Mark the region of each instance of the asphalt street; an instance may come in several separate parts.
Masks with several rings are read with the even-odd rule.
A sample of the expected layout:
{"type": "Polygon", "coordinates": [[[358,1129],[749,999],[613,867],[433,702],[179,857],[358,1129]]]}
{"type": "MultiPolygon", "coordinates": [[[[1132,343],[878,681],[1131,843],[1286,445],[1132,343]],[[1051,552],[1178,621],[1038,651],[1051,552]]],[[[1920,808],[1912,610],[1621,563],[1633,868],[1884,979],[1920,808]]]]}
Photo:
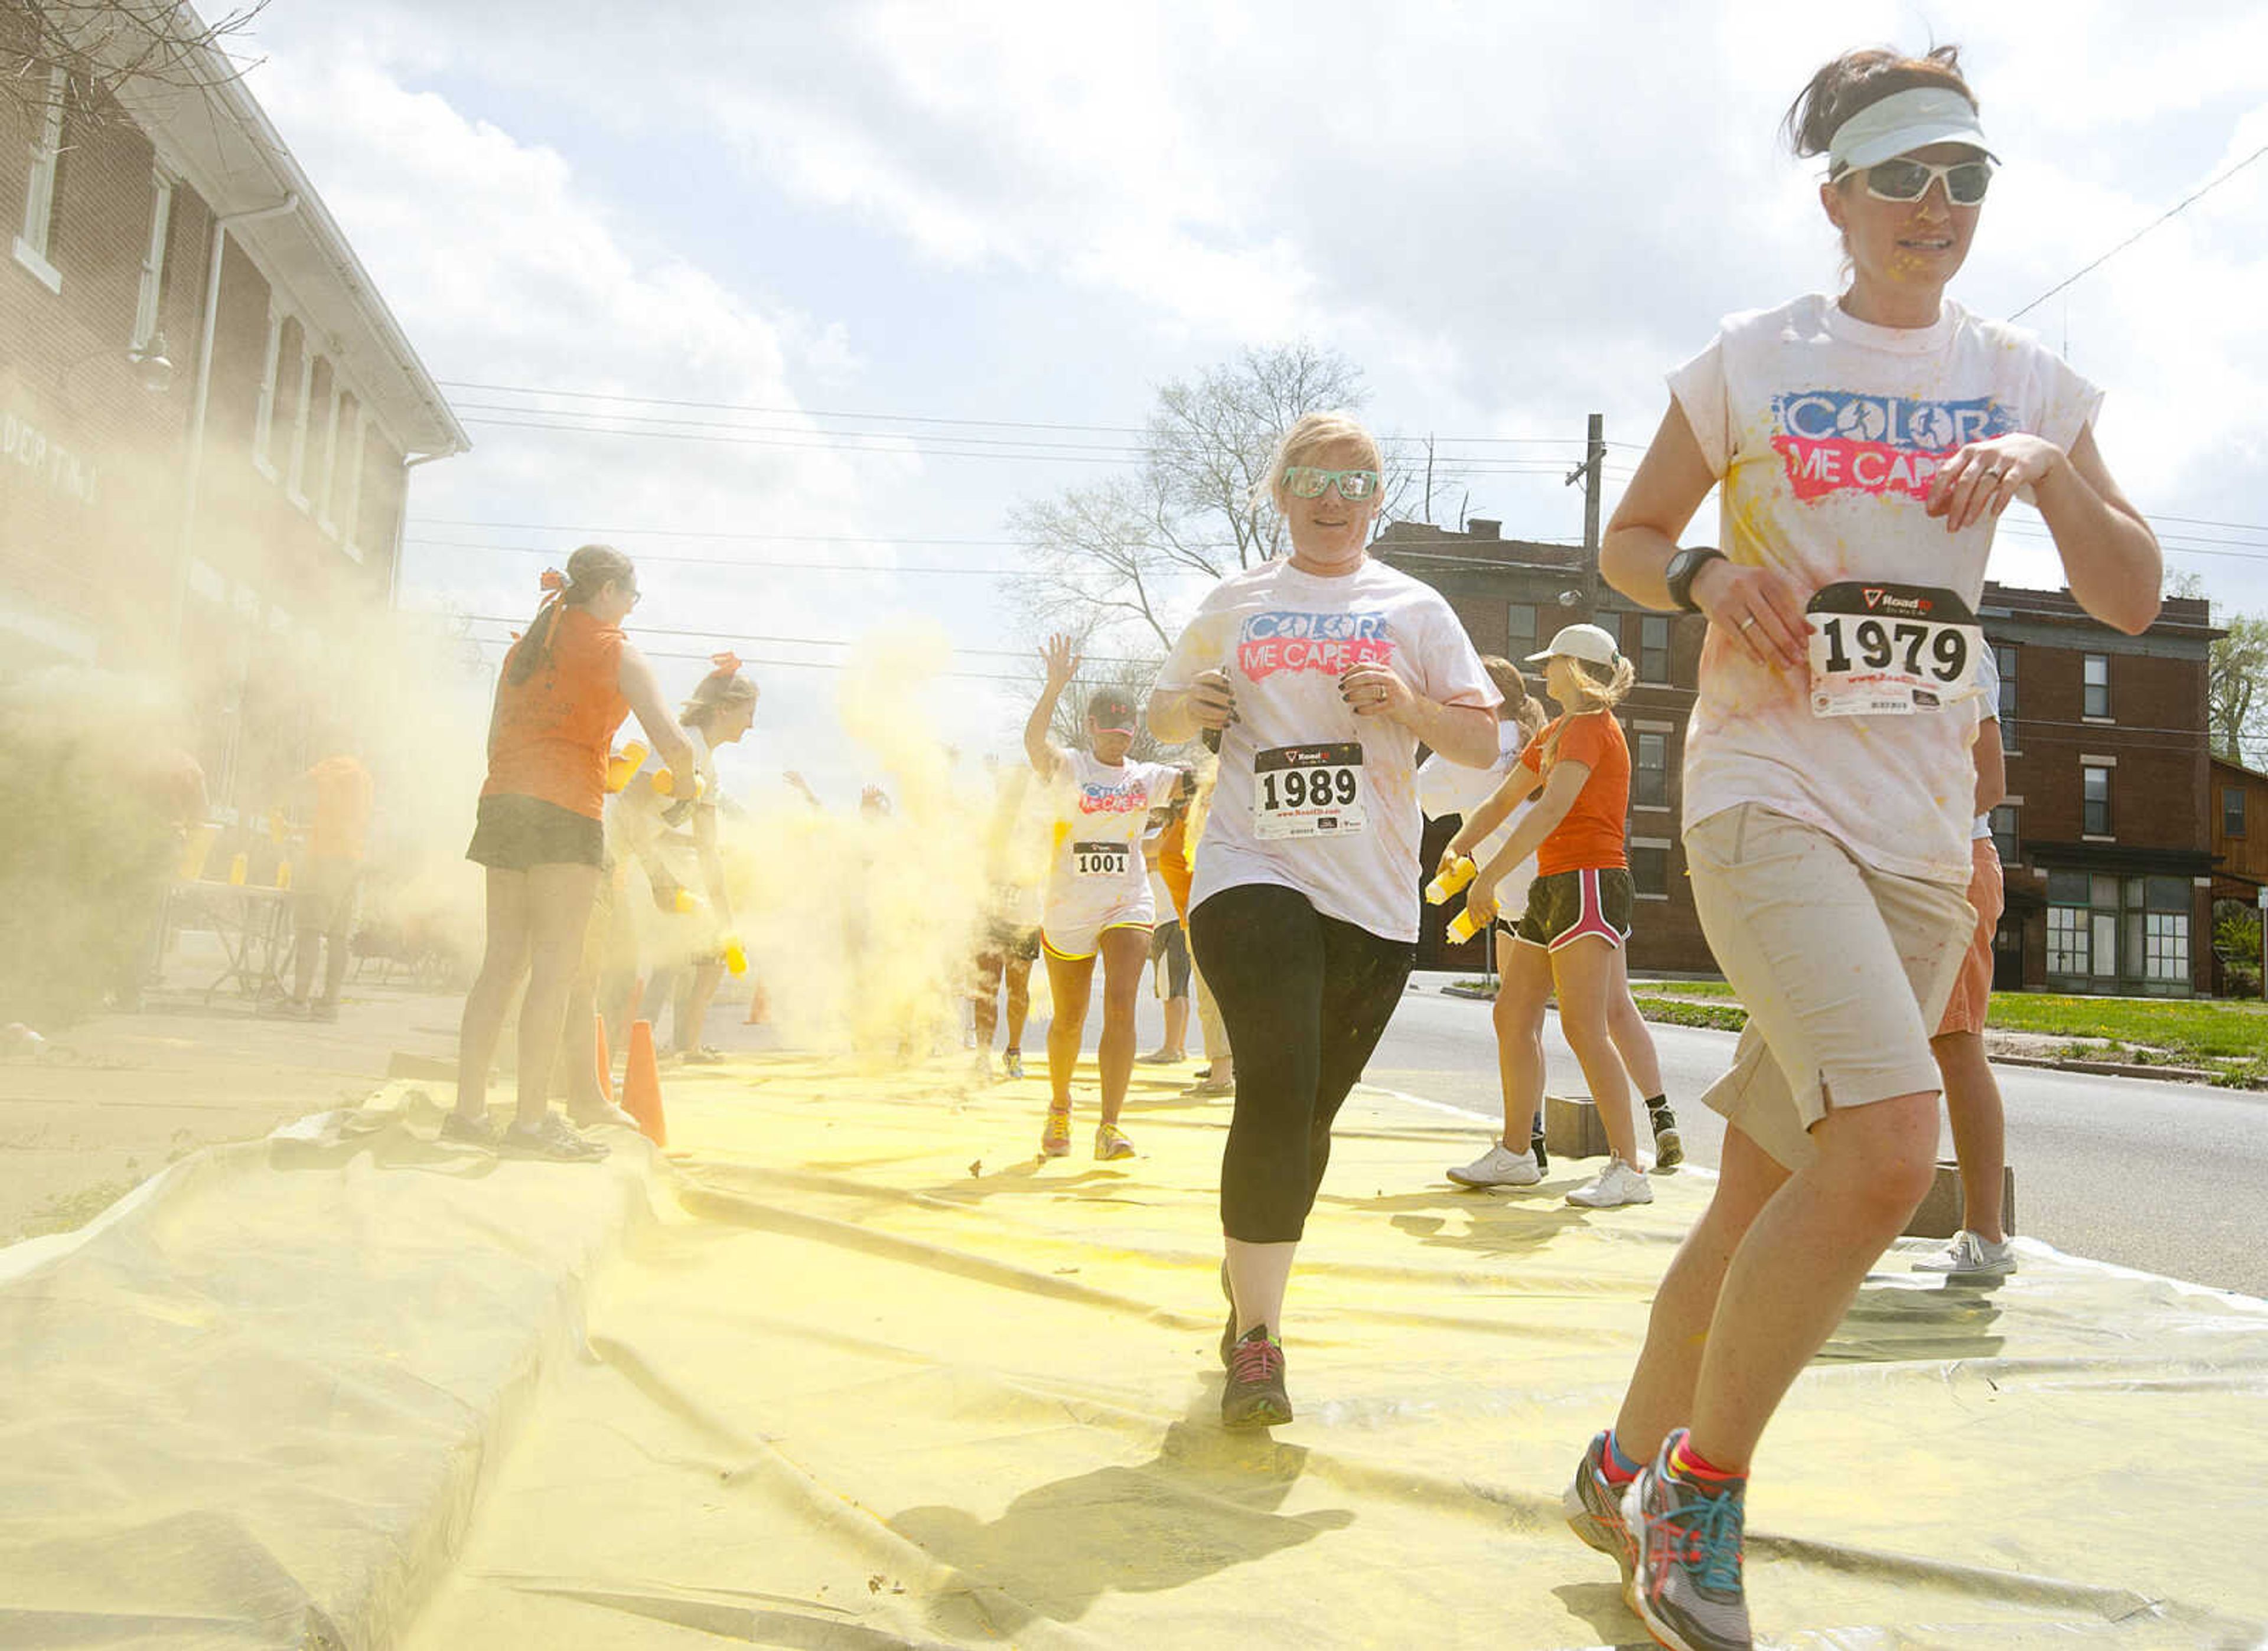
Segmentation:
{"type": "MultiPolygon", "coordinates": [[[[2072,1254],[2268,1298],[2268,1093],[1996,1065],[2008,1119],[2009,1159],[2015,1170],[2017,1231],[2072,1254]]],[[[1475,1115],[1474,1153],[1482,1149],[1501,1114],[1488,1003],[1440,994],[1441,977],[1425,977],[1405,997],[1365,1075],[1367,1082],[1475,1115]]],[[[1697,1097],[1730,1061],[1734,1034],[1657,1024],[1652,1028],[1690,1161],[1713,1168],[1722,1144],[1722,1126],[1697,1097]]],[[[1558,1094],[1584,1094],[1579,1066],[1559,1032],[1556,1011],[1546,1021],[1548,1083],[1558,1094]]],[[[1158,1006],[1144,993],[1141,1047],[1154,1047],[1159,1031],[1158,1006]]],[[[1949,1130],[1942,1134],[1940,1157],[1953,1158],[1949,1130]]],[[[1036,1024],[1027,1048],[1039,1048],[1036,1024]]],[[[1101,1017],[1089,1018],[1090,1044],[1101,1017]]]]}

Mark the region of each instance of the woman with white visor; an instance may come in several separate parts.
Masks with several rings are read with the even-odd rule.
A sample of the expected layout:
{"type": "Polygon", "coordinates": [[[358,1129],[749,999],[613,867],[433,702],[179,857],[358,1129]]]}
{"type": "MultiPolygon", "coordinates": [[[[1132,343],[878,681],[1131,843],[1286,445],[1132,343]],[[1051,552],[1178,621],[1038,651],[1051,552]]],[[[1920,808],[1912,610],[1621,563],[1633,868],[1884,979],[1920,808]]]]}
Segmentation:
{"type": "Polygon", "coordinates": [[[1152,733],[1168,742],[1221,730],[1217,785],[1191,885],[1189,926],[1197,964],[1215,993],[1235,1059],[1235,1101],[1222,1165],[1221,1205],[1232,1320],[1224,1340],[1223,1421],[1235,1427],[1290,1421],[1279,1324],[1292,1261],[1329,1158],[1331,1124],[1403,994],[1418,932],[1420,818],[1414,771],[1418,744],[1476,768],[1497,759],[1497,693],[1452,608],[1438,592],[1366,554],[1379,501],[1381,456],[1373,437],[1345,414],[1309,414],[1283,436],[1263,485],[1287,526],[1292,554],[1226,577],[1205,598],[1162,668],[1148,709],[1152,733]]]}
{"type": "Polygon", "coordinates": [[[2101,394],[2027,333],[1972,315],[1945,295],[1970,248],[1994,165],[1955,48],[1916,58],[1859,50],[1823,66],[1790,109],[1786,129],[1798,155],[1828,157],[1818,199],[1849,260],[1846,289],[1727,319],[1706,350],[1671,375],[1672,406],[1609,525],[1601,560],[1605,578],[1645,606],[1703,612],[1709,621],[1685,756],[1683,838],[1697,906],[1713,954],[1750,1015],[1732,1068],[1704,1097],[1729,1120],[1717,1190],[1659,1288],[1641,1359],[1613,1427],[1594,1438],[1568,1493],[1568,1517],[1581,1539],[1620,1559],[1632,1606],[1660,1644],[1713,1651],[1752,1644],[1740,1557],[1745,1474],[1764,1427],[1930,1185],[1939,1129],[1931,1038],[1967,946],[1977,605],[1995,522],[2021,495],[2045,518],[2073,595],[2089,614],[2130,635],[2154,622],[2162,567],[2155,539],[2106,471],[2092,431],[2101,394]],[[1721,549],[1678,544],[1697,508],[1722,486],[1721,549]]]}

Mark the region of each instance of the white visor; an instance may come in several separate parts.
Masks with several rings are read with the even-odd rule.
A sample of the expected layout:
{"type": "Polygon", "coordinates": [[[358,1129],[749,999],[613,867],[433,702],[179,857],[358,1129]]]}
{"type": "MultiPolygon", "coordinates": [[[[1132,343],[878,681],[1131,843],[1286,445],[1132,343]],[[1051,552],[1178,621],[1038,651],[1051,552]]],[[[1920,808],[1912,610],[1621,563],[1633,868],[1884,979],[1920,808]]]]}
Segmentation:
{"type": "Polygon", "coordinates": [[[1961,143],[1977,149],[1997,163],[1999,158],[1988,148],[1974,106],[1960,93],[1943,87],[1916,87],[1887,96],[1851,116],[1833,135],[1828,150],[1831,175],[1867,167],[1938,143],[1961,143]]]}

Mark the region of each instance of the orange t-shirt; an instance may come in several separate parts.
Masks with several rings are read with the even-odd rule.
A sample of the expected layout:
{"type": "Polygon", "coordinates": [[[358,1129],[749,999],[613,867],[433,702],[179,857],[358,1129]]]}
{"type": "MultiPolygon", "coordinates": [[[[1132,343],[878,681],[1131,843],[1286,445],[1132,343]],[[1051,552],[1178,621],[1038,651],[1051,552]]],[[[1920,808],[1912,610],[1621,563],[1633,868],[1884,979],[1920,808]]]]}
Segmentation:
{"type": "Polygon", "coordinates": [[[342,754],[324,759],[310,770],[306,777],[313,791],[314,802],[308,852],[313,858],[361,862],[366,854],[366,838],[373,805],[374,783],[366,769],[352,756],[342,754]]]}
{"type": "Polygon", "coordinates": [[[1631,770],[1629,749],[1619,723],[1609,710],[1557,718],[1524,748],[1519,761],[1530,771],[1540,773],[1541,754],[1553,730],[1562,729],[1555,759],[1574,759],[1591,770],[1572,809],[1538,848],[1538,875],[1550,876],[1568,871],[1628,867],[1624,833],[1631,770]]]}
{"type": "Polygon", "coordinates": [[[1178,814],[1161,834],[1159,842],[1159,871],[1174,904],[1176,918],[1186,921],[1193,875],[1193,867],[1188,842],[1188,816],[1186,811],[1178,814]]]}
{"type": "Polygon", "coordinates": [[[503,794],[533,796],[594,820],[602,820],[607,760],[613,737],[630,708],[618,686],[619,663],[625,639],[620,628],[600,624],[583,606],[562,606],[550,630],[549,656],[517,685],[511,680],[512,667],[528,641],[517,642],[506,657],[497,689],[495,731],[482,796],[503,794]]]}

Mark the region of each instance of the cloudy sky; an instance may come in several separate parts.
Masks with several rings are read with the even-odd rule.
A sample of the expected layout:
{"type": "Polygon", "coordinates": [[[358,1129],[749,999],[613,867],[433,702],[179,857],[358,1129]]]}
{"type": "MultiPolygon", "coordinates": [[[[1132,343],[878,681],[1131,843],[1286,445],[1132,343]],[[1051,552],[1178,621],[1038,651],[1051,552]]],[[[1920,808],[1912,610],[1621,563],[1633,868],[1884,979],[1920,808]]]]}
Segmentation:
{"type": "MultiPolygon", "coordinates": [[[[714,646],[734,646],[766,685],[763,718],[727,781],[801,767],[842,801],[865,774],[832,710],[852,649],[911,650],[941,629],[954,652],[927,710],[970,752],[1012,749],[1026,652],[998,573],[1019,561],[1003,520],[1017,502],[1119,473],[1158,385],[1268,343],[1302,340],[1342,352],[1364,371],[1376,428],[1437,440],[1469,473],[1434,513],[1499,516],[1513,536],[1579,535],[1580,497],[1558,483],[1592,410],[1607,419],[1611,499],[1662,411],[1661,372],[1705,343],[1720,315],[1835,285],[1837,258],[1808,167],[1774,147],[1777,119],[1818,63],[1852,44],[1957,40],[2005,168],[1955,296],[1983,314],[2009,316],[2268,144],[2268,10],[2253,0],[1997,4],[664,4],[638,7],[456,0],[274,1],[240,47],[264,58],[250,82],[475,437],[474,452],[417,472],[405,576],[410,600],[524,618],[542,566],[603,535],[642,559],[644,645],[681,687],[714,646]]],[[[2268,611],[2268,158],[2261,158],[2025,318],[2110,393],[2098,434],[2114,472],[2223,609],[2268,611]]],[[[2014,583],[2059,583],[2038,518],[2019,510],[2004,530],[1992,573],[2014,583]]]]}

